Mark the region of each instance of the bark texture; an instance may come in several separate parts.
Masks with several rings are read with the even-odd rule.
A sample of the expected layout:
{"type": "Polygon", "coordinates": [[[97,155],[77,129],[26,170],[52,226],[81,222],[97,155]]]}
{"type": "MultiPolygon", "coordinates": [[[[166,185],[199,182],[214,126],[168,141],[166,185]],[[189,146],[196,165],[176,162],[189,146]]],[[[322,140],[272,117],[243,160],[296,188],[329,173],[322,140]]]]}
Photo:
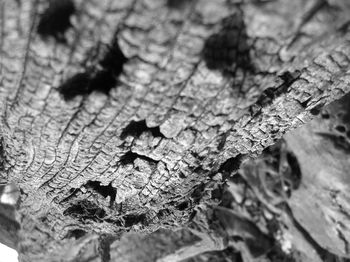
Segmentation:
{"type": "MultiPolygon", "coordinates": [[[[212,191],[237,169],[245,158],[255,156],[289,130],[301,125],[323,106],[350,91],[349,3],[345,0],[313,1],[226,1],[220,0],[166,1],[162,0],[122,1],[99,0],[75,1],[73,7],[70,1],[20,1],[2,0],[0,7],[1,23],[0,90],[2,150],[2,180],[15,182],[22,191],[18,216],[21,226],[19,250],[21,261],[97,261],[110,259],[109,245],[128,231],[151,233],[162,227],[172,229],[189,224],[194,239],[208,236],[213,250],[226,248],[225,238],[214,230],[217,240],[212,241],[208,219],[223,211],[244,225],[250,222],[230,211],[206,207],[219,201],[212,198],[212,191]]],[[[342,254],[349,255],[347,250],[341,249],[342,254]]],[[[204,252],[194,250],[191,254],[204,252]]]]}

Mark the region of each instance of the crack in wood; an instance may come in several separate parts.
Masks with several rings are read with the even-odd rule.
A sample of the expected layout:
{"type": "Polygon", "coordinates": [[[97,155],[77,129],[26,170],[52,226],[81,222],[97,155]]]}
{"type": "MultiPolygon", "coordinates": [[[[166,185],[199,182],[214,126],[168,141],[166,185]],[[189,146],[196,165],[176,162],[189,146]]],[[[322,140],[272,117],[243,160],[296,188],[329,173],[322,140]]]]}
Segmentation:
{"type": "Polygon", "coordinates": [[[123,130],[120,136],[120,139],[124,140],[125,139],[129,136],[132,136],[136,138],[140,137],[142,133],[146,132],[150,132],[154,138],[155,137],[165,138],[165,137],[161,132],[159,126],[153,127],[148,127],[145,120],[137,121],[132,120],[123,130]]]}
{"type": "Polygon", "coordinates": [[[112,183],[110,183],[106,186],[100,184],[102,183],[98,181],[88,181],[85,185],[86,188],[91,189],[99,194],[105,198],[109,196],[110,198],[110,205],[112,206],[116,198],[117,189],[112,186],[112,183]]]}

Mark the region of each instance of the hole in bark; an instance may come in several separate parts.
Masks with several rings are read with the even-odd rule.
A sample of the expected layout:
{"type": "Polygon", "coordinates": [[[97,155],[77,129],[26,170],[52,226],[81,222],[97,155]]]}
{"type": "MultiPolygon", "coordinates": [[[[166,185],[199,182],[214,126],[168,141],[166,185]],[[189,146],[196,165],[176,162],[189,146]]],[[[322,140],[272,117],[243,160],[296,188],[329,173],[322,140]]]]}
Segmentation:
{"type": "Polygon", "coordinates": [[[93,76],[89,88],[90,91],[96,91],[108,94],[111,89],[117,84],[117,78],[121,73],[123,69],[123,66],[127,60],[120,48],[118,42],[117,38],[114,38],[103,58],[99,62],[100,66],[104,69],[97,71],[93,76]]]}
{"type": "Polygon", "coordinates": [[[68,232],[65,238],[73,238],[78,239],[86,235],[87,232],[83,230],[79,229],[76,229],[72,230],[68,231],[68,232]]]}
{"type": "Polygon", "coordinates": [[[73,194],[74,193],[78,190],[80,189],[77,188],[73,188],[69,189],[69,194],[73,194]]]}
{"type": "Polygon", "coordinates": [[[243,12],[240,10],[234,14],[224,19],[222,28],[219,32],[212,35],[205,41],[203,52],[203,58],[208,68],[212,70],[220,70],[224,72],[234,72],[237,67],[248,69],[252,68],[249,54],[248,37],[246,33],[246,29],[243,17],[243,12]]]}
{"type": "Polygon", "coordinates": [[[88,181],[85,187],[90,188],[105,198],[108,196],[110,196],[111,203],[112,202],[114,202],[116,197],[116,190],[113,186],[112,188],[111,182],[109,185],[105,186],[100,184],[102,183],[98,181],[88,181]]]}
{"type": "Polygon", "coordinates": [[[43,223],[44,223],[48,220],[46,216],[42,217],[40,217],[39,220],[43,223]]]}
{"type": "Polygon", "coordinates": [[[341,133],[345,133],[346,131],[346,127],[342,125],[339,125],[335,127],[335,130],[341,133]]]}
{"type": "Polygon", "coordinates": [[[259,97],[256,103],[261,106],[263,106],[271,102],[275,97],[275,88],[270,87],[270,88],[265,89],[261,95],[259,97]]]}
{"type": "MultiPolygon", "coordinates": [[[[286,92],[291,85],[298,79],[300,75],[300,71],[296,71],[292,73],[288,71],[287,71],[282,74],[282,75],[278,76],[283,80],[282,84],[276,87],[270,87],[264,90],[262,94],[259,97],[256,103],[261,106],[264,106],[271,103],[275,98],[286,92]]],[[[305,108],[306,107],[311,98],[300,104],[305,108]]]]}
{"type": "Polygon", "coordinates": [[[292,73],[288,71],[285,72],[281,74],[283,75],[278,76],[282,79],[284,83],[285,84],[289,86],[294,82],[297,80],[301,73],[298,71],[296,71],[292,73]]]}
{"type": "Polygon", "coordinates": [[[110,72],[112,75],[119,76],[122,71],[124,63],[127,62],[127,59],[121,50],[116,37],[115,37],[110,45],[108,50],[104,56],[99,63],[105,70],[110,72]]]}
{"type": "Polygon", "coordinates": [[[187,208],[188,210],[189,205],[188,201],[185,201],[181,203],[176,206],[176,209],[182,211],[186,210],[187,208]]]}
{"type": "Polygon", "coordinates": [[[305,101],[300,103],[303,108],[306,108],[308,104],[311,100],[311,98],[310,98],[306,100],[305,101]]]}
{"type": "Polygon", "coordinates": [[[121,157],[119,161],[122,165],[133,164],[136,159],[139,158],[147,161],[154,164],[158,162],[146,156],[140,155],[131,151],[129,151],[121,157]]]}
{"type": "Polygon", "coordinates": [[[95,91],[103,93],[107,95],[108,95],[110,90],[116,85],[117,81],[116,77],[109,71],[105,70],[101,70],[97,72],[96,73],[91,80],[88,88],[90,93],[91,91],[95,91]]]}
{"type": "Polygon", "coordinates": [[[128,137],[128,136],[132,136],[136,138],[140,137],[143,132],[149,132],[151,133],[153,137],[159,137],[164,138],[164,136],[160,131],[160,130],[159,126],[151,128],[147,127],[145,119],[140,121],[131,121],[123,130],[120,136],[121,139],[124,139],[128,137]]]}
{"type": "Polygon", "coordinates": [[[100,93],[108,94],[111,88],[112,88],[116,85],[117,81],[116,77],[109,71],[105,70],[101,70],[91,75],[86,72],[77,74],[70,78],[63,84],[59,87],[59,91],[63,96],[65,100],[70,100],[79,95],[85,95],[89,94],[93,91],[102,92],[100,93]]]}
{"type": "Polygon", "coordinates": [[[125,215],[123,218],[124,222],[124,226],[126,227],[130,227],[137,224],[142,223],[140,224],[145,224],[147,219],[145,214],[135,215],[131,214],[129,215],[125,215]]]}
{"type": "Polygon", "coordinates": [[[216,187],[213,191],[212,189],[211,195],[211,199],[215,199],[220,201],[222,200],[224,191],[222,187],[221,186],[217,186],[217,189],[216,187]]]}
{"type": "Polygon", "coordinates": [[[136,159],[138,156],[138,154],[134,153],[130,151],[128,152],[121,157],[120,160],[119,160],[122,165],[133,164],[136,159]]]}
{"type": "Polygon", "coordinates": [[[103,218],[106,216],[106,212],[95,204],[87,200],[83,200],[79,201],[75,204],[67,208],[63,213],[63,215],[68,216],[68,215],[72,217],[76,218],[82,221],[85,220],[98,220],[103,218]]]}
{"type": "Polygon", "coordinates": [[[231,175],[231,174],[239,169],[242,162],[245,157],[245,155],[239,154],[237,156],[227,159],[220,167],[218,172],[222,173],[224,175],[224,179],[225,178],[231,175]]]}
{"type": "Polygon", "coordinates": [[[38,26],[37,30],[38,34],[44,37],[53,36],[56,40],[64,42],[64,34],[71,25],[70,18],[76,11],[76,9],[73,0],[51,0],[48,7],[41,16],[38,26]]]}
{"type": "Polygon", "coordinates": [[[187,178],[186,177],[183,172],[179,172],[178,174],[179,178],[183,179],[187,178]]]}
{"type": "Polygon", "coordinates": [[[222,135],[219,141],[219,143],[217,147],[218,150],[222,150],[224,148],[226,141],[227,138],[229,134],[229,132],[226,132],[226,133],[222,135]]]}
{"type": "Polygon", "coordinates": [[[314,108],[310,109],[310,113],[313,115],[318,115],[320,113],[323,106],[323,104],[318,104],[320,105],[316,105],[314,108]]]}
{"type": "Polygon", "coordinates": [[[202,183],[197,186],[196,186],[194,190],[191,194],[191,198],[192,198],[194,203],[197,203],[201,198],[202,194],[205,189],[206,185],[203,183],[202,183]]]}
{"type": "Polygon", "coordinates": [[[88,73],[79,73],[68,79],[65,83],[60,86],[58,90],[63,96],[65,100],[69,100],[73,98],[78,95],[82,95],[91,93],[90,92],[89,87],[90,77],[88,73]]]}
{"type": "Polygon", "coordinates": [[[97,66],[87,69],[85,72],[76,74],[65,82],[59,89],[65,100],[69,100],[73,98],[78,95],[82,95],[89,94],[93,91],[102,92],[100,93],[108,94],[112,88],[116,86],[117,82],[117,78],[120,74],[122,72],[123,66],[127,59],[121,51],[116,38],[115,38],[109,47],[108,50],[104,56],[99,62],[100,67],[98,68],[97,66]]]}
{"type": "MultiPolygon", "coordinates": [[[[0,171],[4,171],[5,169],[5,158],[6,160],[5,153],[5,146],[4,139],[2,138],[0,138],[0,171]]],[[[7,183],[7,177],[5,176],[6,172],[0,172],[0,185],[6,185],[7,183]]]]}

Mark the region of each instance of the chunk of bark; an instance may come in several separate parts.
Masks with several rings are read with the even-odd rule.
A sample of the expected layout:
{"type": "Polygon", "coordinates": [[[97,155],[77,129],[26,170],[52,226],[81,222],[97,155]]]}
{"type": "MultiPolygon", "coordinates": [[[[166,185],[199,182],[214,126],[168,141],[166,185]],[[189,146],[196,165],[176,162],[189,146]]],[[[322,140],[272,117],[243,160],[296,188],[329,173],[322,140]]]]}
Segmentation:
{"type": "MultiPolygon", "coordinates": [[[[311,118],[310,109],[326,104],[350,91],[348,71],[350,66],[349,31],[343,26],[348,18],[348,7],[345,1],[334,2],[336,9],[320,11],[320,17],[310,19],[307,26],[301,27],[294,21],[303,19],[304,1],[273,1],[258,5],[253,2],[242,3],[239,7],[243,13],[248,40],[253,40],[248,54],[255,71],[239,67],[234,72],[234,77],[229,77],[207,67],[202,55],[202,49],[207,39],[221,28],[221,21],[237,11],[238,6],[229,1],[196,1],[183,7],[183,11],[168,8],[165,1],[89,1],[79,6],[79,30],[65,34],[67,46],[45,41],[34,32],[37,10],[44,9],[45,4],[38,1],[24,1],[20,9],[14,0],[2,3],[1,67],[0,106],[1,118],[0,125],[4,142],[4,177],[17,183],[21,189],[20,221],[22,225],[19,250],[23,261],[38,261],[57,256],[75,243],[90,243],[94,248],[99,243],[94,234],[119,236],[128,231],[153,232],[162,226],[174,227],[188,223],[195,206],[176,208],[182,203],[189,200],[196,189],[202,189],[194,205],[213,201],[208,196],[216,183],[220,183],[219,169],[227,160],[242,155],[255,156],[289,130],[302,124],[311,118]],[[85,61],[91,58],[90,51],[101,43],[108,45],[116,38],[117,31],[120,49],[130,60],[123,65],[123,73],[119,75],[118,88],[112,88],[107,96],[94,92],[82,99],[63,101],[57,91],[67,77],[85,71],[85,61]],[[285,72],[300,72],[300,76],[267,104],[257,104],[259,96],[268,88],[277,89],[284,80],[279,76],[285,72]],[[162,136],[155,136],[150,132],[143,132],[138,136],[126,136],[125,140],[120,138],[129,121],[145,121],[147,128],[158,128],[162,136]],[[93,194],[83,186],[90,181],[98,181],[117,189],[115,203],[97,193],[93,194]],[[87,232],[87,237],[64,239],[70,231],[78,228],[87,232]],[[120,164],[127,151],[139,155],[129,165],[120,164]],[[292,42],[297,32],[302,34],[292,42]],[[225,133],[225,143],[219,146],[225,133]]],[[[72,261],[79,253],[80,248],[70,251],[72,261]]],[[[112,63],[113,68],[119,72],[120,67],[112,63]]],[[[103,66],[93,59],[95,67],[103,66]]]]}

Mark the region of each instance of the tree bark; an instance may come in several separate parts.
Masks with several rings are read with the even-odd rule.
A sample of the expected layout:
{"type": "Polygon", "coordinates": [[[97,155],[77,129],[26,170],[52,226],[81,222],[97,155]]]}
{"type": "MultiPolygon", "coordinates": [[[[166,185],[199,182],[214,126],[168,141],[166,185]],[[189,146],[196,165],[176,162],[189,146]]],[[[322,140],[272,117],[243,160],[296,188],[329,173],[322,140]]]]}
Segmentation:
{"type": "MultiPolygon", "coordinates": [[[[206,0],[180,1],[176,4],[162,0],[124,1],[74,1],[75,9],[62,0],[62,5],[52,2],[2,0],[1,5],[1,81],[0,90],[2,149],[2,179],[16,183],[22,192],[18,217],[21,227],[19,249],[21,261],[109,261],[109,245],[128,231],[150,233],[162,227],[171,230],[187,224],[195,234],[204,234],[208,228],[195,220],[202,215],[207,218],[208,209],[199,207],[215,204],[209,193],[236,170],[244,159],[257,155],[288,131],[304,123],[323,106],[350,91],[349,78],[350,59],[348,17],[350,7],[347,1],[241,1],[206,0]],[[50,17],[62,19],[58,26],[50,17]],[[195,219],[191,216],[196,208],[195,219]]],[[[219,249],[226,246],[213,244],[219,249]]]]}

